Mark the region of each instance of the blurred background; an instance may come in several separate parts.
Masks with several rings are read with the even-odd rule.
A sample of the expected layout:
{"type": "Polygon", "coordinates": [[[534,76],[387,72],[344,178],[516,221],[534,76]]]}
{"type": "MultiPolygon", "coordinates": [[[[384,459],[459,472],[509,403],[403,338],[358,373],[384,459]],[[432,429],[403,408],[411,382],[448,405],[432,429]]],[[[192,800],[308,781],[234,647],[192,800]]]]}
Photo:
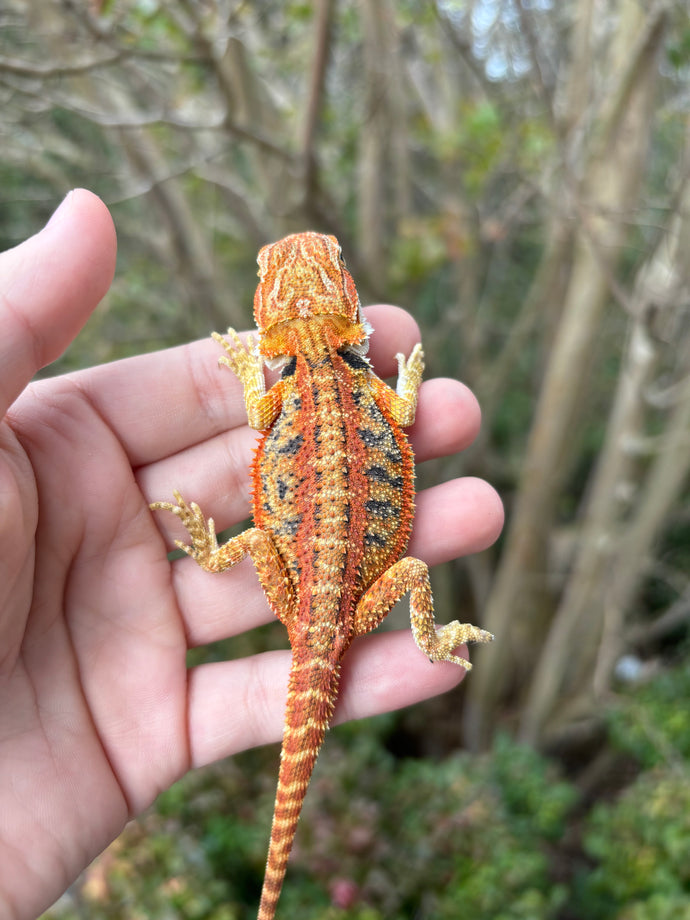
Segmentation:
{"type": "MultiPolygon", "coordinates": [[[[48,373],[57,373],[205,336],[213,329],[250,327],[258,247],[289,232],[312,229],[336,234],[364,302],[387,301],[407,307],[420,323],[430,375],[458,376],[475,390],[483,407],[483,434],[465,455],[420,467],[419,487],[462,473],[485,477],[500,491],[509,517],[504,537],[488,552],[433,571],[439,620],[472,620],[497,634],[494,645],[474,651],[475,671],[459,690],[408,711],[331,731],[313,781],[281,905],[284,918],[406,918],[675,920],[690,917],[690,510],[687,477],[690,456],[690,20],[686,0],[319,0],[300,2],[224,0],[3,0],[0,10],[0,249],[36,232],[68,189],[81,184],[100,194],[112,210],[120,239],[116,283],[73,346],[48,373]]],[[[277,749],[249,753],[184,778],[122,836],[47,915],[51,918],[251,918],[257,906],[276,780],[277,749]]],[[[279,624],[195,653],[189,663],[285,645],[279,624]]],[[[405,609],[386,626],[406,627],[405,609]]]]}

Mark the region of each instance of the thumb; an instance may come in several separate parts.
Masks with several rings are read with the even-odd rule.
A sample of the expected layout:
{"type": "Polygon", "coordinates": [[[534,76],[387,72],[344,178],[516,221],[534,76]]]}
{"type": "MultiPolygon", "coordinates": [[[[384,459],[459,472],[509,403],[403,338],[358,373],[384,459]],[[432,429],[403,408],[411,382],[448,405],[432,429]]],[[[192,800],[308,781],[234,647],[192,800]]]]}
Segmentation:
{"type": "Polygon", "coordinates": [[[111,284],[115,266],[116,242],[114,226],[107,208],[99,198],[86,190],[79,189],[69,193],[43,229],[25,242],[0,255],[0,418],[39,369],[57,358],[75,337],[111,284]]]}

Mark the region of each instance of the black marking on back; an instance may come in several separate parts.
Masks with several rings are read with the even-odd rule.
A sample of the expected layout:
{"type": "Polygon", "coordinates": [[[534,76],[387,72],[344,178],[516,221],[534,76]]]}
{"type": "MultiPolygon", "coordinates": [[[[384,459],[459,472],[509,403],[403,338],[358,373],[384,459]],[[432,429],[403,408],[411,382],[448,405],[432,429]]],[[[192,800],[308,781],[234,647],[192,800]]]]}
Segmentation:
{"type": "Polygon", "coordinates": [[[278,529],[279,532],[292,536],[296,535],[302,520],[302,514],[297,514],[292,517],[284,519],[278,529]]]}
{"type": "Polygon", "coordinates": [[[389,449],[385,454],[387,460],[392,463],[399,464],[401,463],[403,458],[402,453],[397,443],[398,442],[394,442],[389,449]]]}
{"type": "Polygon", "coordinates": [[[398,490],[402,489],[404,484],[403,477],[399,475],[393,476],[384,468],[380,466],[372,466],[366,470],[366,476],[371,480],[378,483],[387,484],[398,490]]]}
{"type": "Polygon", "coordinates": [[[343,360],[354,370],[366,370],[371,368],[367,360],[360,355],[348,349],[344,349],[338,352],[338,353],[343,360]]]}
{"type": "Polygon", "coordinates": [[[304,440],[303,435],[300,433],[290,439],[280,446],[278,447],[276,452],[282,455],[286,455],[295,456],[301,448],[304,440]]]}
{"type": "Polygon", "coordinates": [[[396,511],[390,501],[386,500],[369,499],[365,504],[366,511],[371,515],[385,519],[395,515],[396,511]]]}
{"type": "Polygon", "coordinates": [[[287,362],[284,366],[281,372],[281,378],[287,378],[294,375],[296,370],[297,362],[296,356],[292,356],[287,362]]]}
{"type": "Polygon", "coordinates": [[[389,439],[389,431],[383,431],[378,433],[366,428],[359,428],[357,432],[364,445],[369,448],[377,448],[382,449],[389,439]]]}
{"type": "Polygon", "coordinates": [[[385,537],[373,532],[366,532],[364,535],[364,541],[365,545],[384,547],[388,546],[387,545],[387,541],[385,537]]]}

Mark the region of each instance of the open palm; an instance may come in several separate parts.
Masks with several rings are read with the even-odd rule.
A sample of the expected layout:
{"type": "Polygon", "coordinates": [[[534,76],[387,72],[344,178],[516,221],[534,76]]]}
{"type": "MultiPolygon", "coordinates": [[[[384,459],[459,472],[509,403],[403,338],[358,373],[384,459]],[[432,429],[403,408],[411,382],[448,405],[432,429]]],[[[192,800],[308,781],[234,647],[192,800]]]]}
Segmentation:
{"type": "MultiPolygon", "coordinates": [[[[178,525],[172,516],[150,514],[148,502],[169,497],[176,486],[215,517],[219,530],[248,516],[249,501],[247,468],[255,436],[247,427],[240,384],[216,366],[217,347],[209,340],[28,385],[36,370],[59,356],[108,288],[114,270],[115,236],[106,207],[87,191],[71,194],[46,228],[23,245],[0,256],[0,320],[3,328],[0,393],[5,416],[0,436],[0,918],[31,918],[45,908],[139,811],[191,767],[280,737],[290,652],[275,652],[186,670],[187,648],[240,633],[272,618],[249,562],[224,575],[210,577],[185,558],[171,564],[165,556],[178,525]]],[[[345,662],[338,720],[402,706],[450,688],[464,676],[462,669],[426,661],[407,632],[372,636],[357,642],[345,662]]],[[[445,483],[420,495],[411,551],[431,564],[484,548],[496,538],[503,520],[499,501],[485,482],[466,479],[445,483]]],[[[477,433],[480,415],[472,395],[456,381],[438,380],[424,383],[412,438],[419,460],[450,453],[467,445],[477,433]]],[[[381,374],[393,373],[395,352],[409,352],[418,335],[413,319],[394,307],[376,307],[368,313],[376,330],[371,353],[381,374]]]]}

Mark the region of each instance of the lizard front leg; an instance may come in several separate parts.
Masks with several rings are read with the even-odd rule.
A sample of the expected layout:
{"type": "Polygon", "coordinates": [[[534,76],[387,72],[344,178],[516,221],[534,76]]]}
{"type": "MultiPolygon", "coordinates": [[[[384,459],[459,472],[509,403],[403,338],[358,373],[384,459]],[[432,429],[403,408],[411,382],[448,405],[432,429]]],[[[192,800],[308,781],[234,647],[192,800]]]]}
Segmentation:
{"type": "Polygon", "coordinates": [[[176,539],[176,546],[188,554],[207,572],[220,573],[234,566],[248,555],[251,559],[272,612],[286,625],[292,622],[295,614],[295,600],[290,580],[282,560],[270,536],[258,528],[251,528],[232,538],[224,544],[218,545],[213,518],[206,521],[197,503],[187,503],[176,490],[174,496],[177,504],[158,502],[151,504],[151,510],[168,510],[179,518],[189,533],[191,546],[176,539]]]}
{"type": "Polygon", "coordinates": [[[382,574],[363,595],[356,608],[354,626],[356,635],[362,635],[377,627],[395,604],[405,593],[410,592],[410,611],[412,631],[417,646],[432,661],[450,661],[470,670],[471,666],[469,661],[452,653],[458,646],[467,642],[489,642],[494,638],[490,633],[475,626],[455,621],[440,627],[434,622],[433,601],[427,564],[410,556],[398,561],[382,574]]]}
{"type": "Polygon", "coordinates": [[[395,391],[378,377],[372,375],[369,382],[376,402],[387,410],[398,425],[404,428],[412,424],[415,419],[419,389],[424,369],[424,356],[421,344],[416,344],[407,360],[402,353],[395,356],[398,363],[398,377],[395,391]]]}
{"type": "Polygon", "coordinates": [[[251,428],[262,430],[269,427],[275,419],[282,406],[283,382],[279,381],[266,393],[262,358],[255,351],[254,339],[250,333],[247,338],[247,347],[243,344],[235,330],[231,328],[227,332],[228,340],[214,332],[211,336],[225,349],[226,354],[219,359],[220,364],[229,368],[243,384],[248,423],[251,428]]]}

